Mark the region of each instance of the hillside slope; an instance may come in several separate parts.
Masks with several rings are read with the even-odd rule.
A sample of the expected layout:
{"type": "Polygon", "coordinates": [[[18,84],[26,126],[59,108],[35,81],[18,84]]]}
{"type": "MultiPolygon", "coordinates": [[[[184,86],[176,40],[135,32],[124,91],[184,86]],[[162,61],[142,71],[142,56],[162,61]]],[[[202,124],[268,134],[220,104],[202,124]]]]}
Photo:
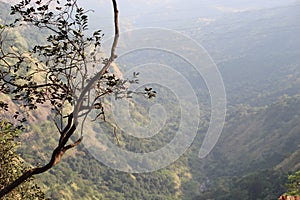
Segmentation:
{"type": "Polygon", "coordinates": [[[299,51],[300,41],[299,37],[300,32],[299,19],[300,21],[299,9],[300,4],[297,0],[293,5],[289,6],[270,9],[243,12],[225,15],[199,31],[190,33],[198,42],[206,48],[220,69],[225,85],[229,102],[233,104],[246,102],[255,105],[264,105],[275,101],[277,97],[286,94],[294,95],[299,93],[300,86],[300,65],[300,49],[299,51]]]}
{"type": "MultiPolygon", "coordinates": [[[[186,154],[169,167],[155,172],[143,174],[132,174],[119,172],[103,165],[90,155],[83,145],[69,152],[59,165],[45,174],[37,176],[38,180],[43,184],[48,196],[54,199],[173,199],[198,199],[203,198],[210,199],[250,199],[255,192],[260,199],[276,199],[284,190],[283,186],[287,172],[298,170],[300,166],[299,151],[300,138],[300,98],[299,94],[300,88],[299,31],[296,27],[298,16],[295,8],[284,8],[279,10],[266,10],[228,15],[211,25],[207,31],[213,30],[216,34],[211,34],[204,43],[218,64],[224,79],[228,94],[229,102],[228,113],[224,130],[218,143],[207,158],[200,160],[197,155],[207,127],[200,127],[198,136],[193,145],[186,154]],[[224,26],[224,21],[230,21],[231,27],[224,26]],[[255,187],[258,183],[262,187],[255,187]]],[[[23,144],[19,152],[27,162],[34,164],[46,162],[57,142],[58,135],[53,134],[53,126],[50,121],[46,121],[47,115],[33,125],[30,132],[23,134],[23,144]]],[[[176,126],[167,129],[167,135],[158,135],[151,142],[130,137],[121,136],[129,150],[136,149],[145,151],[160,147],[169,141],[176,126]]],[[[33,34],[25,28],[13,39],[28,48],[35,43],[42,42],[45,37],[42,32],[37,31],[33,34]]],[[[7,12],[8,6],[0,2],[0,12],[2,18],[7,12]]],[[[138,110],[134,113],[143,120],[145,109],[141,107],[142,113],[138,110]]],[[[208,107],[203,115],[209,116],[208,107]]],[[[108,135],[112,136],[112,130],[107,130],[108,135]]],[[[206,126],[208,120],[201,123],[206,126]]]]}

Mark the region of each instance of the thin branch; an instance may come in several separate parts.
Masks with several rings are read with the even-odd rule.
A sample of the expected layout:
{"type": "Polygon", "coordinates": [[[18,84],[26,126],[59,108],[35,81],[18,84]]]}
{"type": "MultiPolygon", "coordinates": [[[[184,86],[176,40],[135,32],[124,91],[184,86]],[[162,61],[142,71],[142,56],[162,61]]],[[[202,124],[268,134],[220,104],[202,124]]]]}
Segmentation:
{"type": "Polygon", "coordinates": [[[75,105],[74,112],[74,118],[77,119],[78,119],[78,113],[80,112],[83,101],[85,96],[91,89],[96,81],[98,81],[106,72],[110,66],[113,62],[116,57],[115,52],[118,43],[119,35],[119,31],[118,16],[119,12],[117,6],[117,4],[115,0],[112,0],[113,4],[114,14],[115,34],[113,43],[111,49],[111,53],[110,57],[108,61],[105,65],[90,81],[85,87],[81,93],[78,100],[77,105],[75,105]]]}
{"type": "Polygon", "coordinates": [[[83,138],[84,137],[80,137],[77,141],[64,147],[64,150],[67,151],[67,150],[72,148],[80,144],[83,138]]]}

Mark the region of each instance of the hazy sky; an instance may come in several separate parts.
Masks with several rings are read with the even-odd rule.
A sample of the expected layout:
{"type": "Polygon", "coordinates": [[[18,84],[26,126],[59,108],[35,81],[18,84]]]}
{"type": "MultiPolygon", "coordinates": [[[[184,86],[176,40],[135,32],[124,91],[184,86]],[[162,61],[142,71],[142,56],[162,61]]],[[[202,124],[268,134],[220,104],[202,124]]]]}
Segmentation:
{"type": "MultiPolygon", "coordinates": [[[[119,0],[120,19],[120,22],[123,29],[128,29],[136,27],[154,27],[179,28],[186,24],[199,19],[209,21],[209,19],[213,19],[223,15],[223,14],[235,12],[241,12],[249,10],[254,10],[266,8],[270,8],[283,6],[287,6],[296,1],[294,0],[225,0],[227,1],[221,0],[119,0]]],[[[112,6],[110,0],[88,0],[80,1],[86,8],[92,8],[95,12],[91,16],[92,22],[93,20],[92,26],[100,26],[105,30],[110,31],[112,24],[112,6]]]]}
{"type": "MultiPolygon", "coordinates": [[[[276,7],[291,5],[296,0],[118,0],[120,15],[120,23],[123,30],[139,27],[160,27],[178,29],[184,28],[190,24],[199,21],[208,22],[227,13],[240,12],[251,10],[276,7]]],[[[112,32],[113,24],[112,20],[113,18],[111,0],[78,0],[79,4],[82,4],[86,9],[88,8],[95,11],[90,14],[91,20],[91,29],[101,29],[108,33],[112,32]]],[[[11,2],[18,1],[16,0],[0,0],[0,1],[11,2]]]]}

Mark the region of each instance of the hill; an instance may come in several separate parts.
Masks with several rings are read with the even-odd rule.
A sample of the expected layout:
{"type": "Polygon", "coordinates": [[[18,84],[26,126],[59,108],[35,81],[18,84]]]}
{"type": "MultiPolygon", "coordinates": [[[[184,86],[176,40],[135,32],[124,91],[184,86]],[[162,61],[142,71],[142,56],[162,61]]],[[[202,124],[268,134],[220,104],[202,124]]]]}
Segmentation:
{"type": "MultiPolygon", "coordinates": [[[[203,109],[204,117],[193,145],[182,157],[169,167],[151,173],[139,174],[119,172],[103,165],[92,156],[83,145],[68,153],[61,163],[47,173],[37,177],[49,197],[53,199],[187,199],[275,199],[284,192],[284,184],[287,179],[287,173],[299,170],[300,116],[300,98],[299,94],[300,84],[299,48],[300,44],[299,35],[300,31],[297,25],[299,16],[296,7],[252,11],[225,15],[208,26],[202,32],[191,32],[192,36],[203,43],[217,63],[224,79],[229,102],[228,113],[224,130],[218,143],[208,157],[202,160],[198,159],[198,152],[207,128],[210,112],[209,105],[203,109]]],[[[26,161],[33,164],[45,162],[57,141],[58,135],[53,134],[53,126],[46,116],[39,119],[38,113],[36,119],[29,132],[23,134],[23,145],[18,151],[26,161]]],[[[173,124],[164,129],[163,133],[148,140],[143,140],[124,135],[120,136],[125,149],[137,152],[150,151],[157,149],[170,141],[177,126],[173,124]]],[[[21,46],[28,48],[44,40],[46,33],[35,31],[34,34],[27,28],[13,32],[10,36],[21,46]]],[[[193,78],[195,74],[184,72],[186,77],[191,77],[193,86],[199,96],[203,94],[204,84],[193,78]]],[[[142,121],[146,119],[147,109],[141,106],[136,105],[133,115],[142,121]]],[[[8,13],[8,8],[6,4],[0,3],[0,13],[3,20],[8,13]]],[[[112,131],[107,127],[103,128],[114,142],[112,131]]],[[[172,64],[183,71],[184,66],[171,60],[172,64]]],[[[176,101],[169,105],[168,110],[176,110],[176,101]]]]}
{"type": "Polygon", "coordinates": [[[264,105],[276,100],[277,97],[286,94],[294,95],[298,93],[299,89],[299,75],[300,71],[299,62],[299,49],[300,41],[298,36],[300,33],[299,21],[300,17],[298,13],[299,7],[299,2],[296,2],[290,6],[237,13],[225,15],[211,23],[199,31],[186,31],[206,48],[217,64],[222,74],[227,92],[229,103],[235,104],[248,102],[253,105],[264,105]]]}

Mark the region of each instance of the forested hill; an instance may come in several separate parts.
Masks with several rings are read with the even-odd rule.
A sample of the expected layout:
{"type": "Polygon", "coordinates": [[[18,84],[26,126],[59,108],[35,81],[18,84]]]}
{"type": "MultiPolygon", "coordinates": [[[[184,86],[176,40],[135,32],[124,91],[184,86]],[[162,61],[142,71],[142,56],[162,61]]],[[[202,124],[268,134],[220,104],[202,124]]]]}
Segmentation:
{"type": "Polygon", "coordinates": [[[226,173],[221,168],[214,169],[209,166],[206,168],[213,170],[210,172],[217,176],[222,174],[231,176],[253,172],[260,169],[268,169],[285,164],[281,167],[287,172],[295,170],[300,170],[299,166],[300,158],[293,155],[293,153],[299,151],[300,115],[300,97],[299,95],[291,97],[286,95],[281,97],[275,102],[267,106],[257,108],[244,105],[240,105],[234,108],[227,118],[227,125],[224,130],[219,143],[211,155],[215,161],[220,160],[224,166],[228,167],[229,171],[226,173]],[[287,161],[283,162],[284,159],[289,157],[293,158],[293,163],[289,165],[287,161]]]}
{"type": "Polygon", "coordinates": [[[300,28],[299,23],[300,17],[299,13],[300,3],[298,0],[294,4],[277,8],[266,9],[228,14],[221,17],[198,31],[191,30],[190,33],[198,42],[206,48],[220,69],[225,83],[229,103],[243,103],[248,102],[254,105],[262,105],[270,103],[276,99],[276,97],[285,94],[293,95],[299,93],[300,53],[300,37],[300,28]]]}
{"type": "Polygon", "coordinates": [[[200,195],[199,198],[210,198],[216,196],[222,199],[248,199],[250,195],[255,195],[256,199],[276,199],[280,193],[284,191],[285,174],[294,172],[300,170],[299,143],[300,123],[300,95],[291,97],[289,96],[282,96],[275,102],[268,106],[260,107],[252,107],[248,105],[240,105],[232,109],[227,118],[227,123],[220,139],[217,145],[208,157],[202,161],[191,162],[191,169],[197,173],[197,167],[202,166],[210,181],[206,181],[207,191],[200,195]],[[256,189],[252,190],[255,184],[256,189]]]}
{"type": "MultiPolygon", "coordinates": [[[[204,162],[205,168],[215,182],[211,185],[212,191],[198,197],[212,198],[216,196],[222,199],[249,199],[251,184],[258,185],[257,191],[275,191],[284,190],[277,187],[282,176],[276,172],[287,173],[299,170],[299,150],[300,146],[299,113],[300,69],[299,51],[300,41],[298,36],[300,32],[299,22],[300,18],[299,11],[299,0],[292,5],[278,8],[229,14],[205,27],[200,31],[191,33],[209,52],[216,62],[224,79],[229,104],[226,125],[220,140],[214,150],[204,162]],[[276,184],[266,181],[267,176],[276,184]],[[266,171],[275,168],[275,172],[266,171]]],[[[262,195],[258,194],[255,199],[276,199],[276,195],[271,195],[271,193],[262,195]]]]}
{"type": "Polygon", "coordinates": [[[250,192],[259,194],[253,199],[277,199],[276,193],[284,189],[279,187],[282,174],[299,170],[299,153],[300,143],[299,116],[300,66],[300,53],[299,48],[300,44],[299,9],[300,2],[296,1],[293,5],[277,8],[228,14],[206,26],[200,31],[191,33],[209,52],[216,62],[222,74],[225,84],[229,104],[226,125],[218,144],[213,151],[203,163],[205,171],[209,173],[215,184],[209,184],[211,191],[199,196],[199,198],[240,199],[250,199],[250,192]],[[269,193],[257,192],[260,191],[274,191],[269,193]],[[254,184],[259,187],[253,188],[254,184]]]}
{"type": "MultiPolygon", "coordinates": [[[[266,200],[277,199],[285,190],[284,185],[287,180],[288,173],[300,170],[300,67],[299,37],[300,31],[298,25],[299,17],[298,6],[269,10],[252,11],[225,15],[222,19],[218,19],[200,32],[191,32],[192,36],[203,44],[217,63],[223,77],[229,101],[225,127],[217,144],[211,153],[204,159],[198,159],[198,153],[206,130],[209,118],[202,119],[198,135],[192,146],[182,157],[169,167],[151,173],[137,174],[123,173],[107,167],[92,157],[83,145],[69,152],[59,164],[45,174],[36,177],[50,199],[99,199],[154,200],[181,199],[185,200],[212,199],[226,200],[230,199],[245,200],[262,199],[266,200]]],[[[22,142],[19,152],[26,162],[33,164],[46,162],[57,142],[51,121],[45,121],[46,116],[40,117],[37,114],[35,124],[31,126],[29,132],[21,133],[22,142]]],[[[164,129],[164,133],[148,140],[135,139],[121,135],[120,139],[123,145],[129,150],[143,149],[145,151],[155,149],[165,145],[176,130],[176,126],[171,126],[164,129]]],[[[18,31],[12,31],[9,36],[23,48],[29,48],[35,43],[44,42],[46,33],[23,28],[18,31]]],[[[5,21],[9,12],[8,5],[0,2],[0,24],[5,21]]],[[[139,107],[132,114],[144,120],[145,110],[139,107]]],[[[205,108],[202,115],[209,116],[209,108],[205,108]]],[[[109,138],[114,141],[112,131],[107,130],[109,138]]]]}

